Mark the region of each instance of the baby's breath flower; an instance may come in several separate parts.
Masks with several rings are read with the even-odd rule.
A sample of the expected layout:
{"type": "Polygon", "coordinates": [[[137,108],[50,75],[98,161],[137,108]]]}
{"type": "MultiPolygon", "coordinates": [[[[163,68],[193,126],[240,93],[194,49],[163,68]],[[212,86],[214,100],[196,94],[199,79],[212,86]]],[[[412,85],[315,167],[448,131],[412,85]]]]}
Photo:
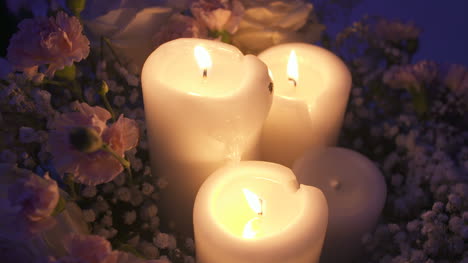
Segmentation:
{"type": "Polygon", "coordinates": [[[83,190],[81,194],[82,194],[83,197],[90,198],[94,197],[97,193],[97,190],[95,186],[86,186],[83,190]]]}
{"type": "Polygon", "coordinates": [[[153,238],[153,242],[158,248],[163,249],[168,248],[169,246],[169,240],[170,238],[168,234],[164,233],[157,233],[155,237],[153,238]]]}
{"type": "Polygon", "coordinates": [[[126,100],[127,99],[123,96],[115,96],[113,101],[114,105],[118,106],[116,107],[121,107],[125,104],[126,100]]]}
{"type": "Polygon", "coordinates": [[[120,200],[124,202],[129,202],[131,198],[131,196],[129,188],[125,187],[121,187],[117,189],[116,194],[119,200],[120,200]]]}
{"type": "Polygon", "coordinates": [[[140,209],[140,215],[143,220],[150,220],[151,218],[156,216],[158,211],[158,207],[155,204],[151,203],[145,203],[140,209]]]}
{"type": "Polygon", "coordinates": [[[89,223],[90,222],[94,222],[96,220],[96,216],[95,212],[91,209],[86,209],[82,211],[83,215],[83,219],[87,222],[89,223]]]}
{"type": "Polygon", "coordinates": [[[134,223],[136,219],[137,216],[135,211],[133,210],[131,211],[125,212],[123,218],[124,216],[124,223],[128,225],[130,225],[134,223]]]}
{"type": "Polygon", "coordinates": [[[142,193],[145,195],[151,195],[153,193],[154,189],[154,187],[150,184],[146,182],[145,181],[142,185],[142,193]]]}
{"type": "Polygon", "coordinates": [[[159,257],[159,251],[157,247],[150,243],[145,241],[141,241],[139,245],[139,250],[142,251],[143,254],[146,258],[151,259],[155,259],[159,257]]]}
{"type": "Polygon", "coordinates": [[[157,178],[157,179],[156,183],[159,189],[165,189],[167,187],[168,183],[167,179],[162,177],[161,177],[157,178]]]}
{"type": "Polygon", "coordinates": [[[102,217],[101,221],[100,221],[103,226],[107,227],[111,227],[113,225],[113,221],[111,216],[107,215],[106,215],[102,217]]]}

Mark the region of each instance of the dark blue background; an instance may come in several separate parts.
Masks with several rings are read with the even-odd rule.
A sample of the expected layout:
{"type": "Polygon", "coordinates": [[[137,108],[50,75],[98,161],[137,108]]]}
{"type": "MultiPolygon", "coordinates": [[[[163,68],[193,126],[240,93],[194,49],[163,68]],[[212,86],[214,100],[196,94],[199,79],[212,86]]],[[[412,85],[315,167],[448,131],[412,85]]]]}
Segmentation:
{"type": "MultiPolygon", "coordinates": [[[[421,59],[432,59],[438,62],[456,63],[468,65],[468,0],[364,0],[361,4],[357,5],[352,11],[349,18],[348,24],[359,19],[365,14],[383,16],[387,18],[399,18],[403,21],[413,21],[423,29],[420,40],[420,49],[414,59],[417,61],[421,59]]],[[[340,25],[328,25],[332,31],[336,31],[340,25]]]]}
{"type": "MultiPolygon", "coordinates": [[[[345,24],[349,25],[353,21],[360,19],[364,14],[379,15],[389,18],[400,18],[404,21],[412,20],[424,29],[421,37],[419,53],[415,57],[416,61],[422,59],[432,59],[439,62],[457,63],[468,65],[468,0],[364,0],[361,4],[357,5],[351,12],[349,17],[343,18],[339,24],[327,24],[331,32],[335,32],[345,24]]],[[[16,31],[15,24],[19,21],[7,13],[4,0],[0,0],[0,23],[2,26],[0,37],[0,56],[5,57],[9,37],[16,31]]],[[[337,1],[335,0],[311,0],[312,3],[319,1],[337,1]]],[[[357,1],[355,0],[337,0],[340,1],[357,1]]]]}

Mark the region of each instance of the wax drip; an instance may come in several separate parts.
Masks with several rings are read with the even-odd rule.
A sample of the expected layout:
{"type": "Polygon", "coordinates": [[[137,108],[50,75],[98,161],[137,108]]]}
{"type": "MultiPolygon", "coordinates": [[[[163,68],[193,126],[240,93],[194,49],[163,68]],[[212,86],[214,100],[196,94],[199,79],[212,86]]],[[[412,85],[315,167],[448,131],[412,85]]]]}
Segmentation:
{"type": "Polygon", "coordinates": [[[274,86],[273,82],[270,82],[268,88],[271,94],[272,93],[273,93],[274,86]]]}
{"type": "Polygon", "coordinates": [[[341,188],[341,184],[338,180],[334,179],[333,178],[330,182],[330,185],[333,189],[338,190],[341,188]]]}

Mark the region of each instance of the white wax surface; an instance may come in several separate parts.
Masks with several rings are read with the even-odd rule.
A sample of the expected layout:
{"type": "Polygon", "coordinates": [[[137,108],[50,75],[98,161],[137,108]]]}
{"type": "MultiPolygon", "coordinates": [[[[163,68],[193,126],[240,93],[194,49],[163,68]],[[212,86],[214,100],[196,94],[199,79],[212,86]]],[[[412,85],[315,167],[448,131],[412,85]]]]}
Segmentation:
{"type": "Polygon", "coordinates": [[[374,228],[384,206],[386,197],[386,186],[384,178],[380,172],[370,160],[358,153],[344,148],[332,147],[320,149],[312,149],[306,152],[303,157],[296,161],[293,169],[300,183],[317,187],[322,190],[327,199],[329,210],[329,220],[327,232],[321,259],[321,263],[341,263],[350,262],[360,253],[362,236],[374,228]]]}
{"type": "Polygon", "coordinates": [[[169,183],[167,187],[161,191],[160,212],[161,221],[174,223],[175,230],[188,235],[192,234],[192,215],[193,203],[198,189],[207,176],[219,167],[229,162],[259,157],[258,141],[262,125],[269,111],[273,97],[269,89],[270,79],[266,66],[257,57],[249,55],[245,56],[234,46],[215,41],[191,38],[174,40],[163,44],[148,57],[142,70],[142,85],[147,129],[152,169],[153,173],[161,177],[165,177],[169,183]],[[207,76],[203,78],[203,71],[195,59],[194,51],[197,46],[205,48],[211,57],[212,65],[207,71],[207,76]]]}
{"type": "Polygon", "coordinates": [[[195,95],[213,97],[228,97],[235,93],[241,86],[239,82],[244,72],[242,65],[243,54],[239,50],[232,46],[224,47],[220,48],[216,45],[208,44],[202,45],[203,42],[198,45],[206,49],[210,55],[212,61],[213,67],[207,69],[207,77],[203,79],[203,70],[199,66],[194,55],[194,47],[191,45],[183,45],[177,48],[177,52],[167,52],[163,46],[160,52],[166,52],[167,56],[162,56],[154,73],[158,75],[162,85],[167,85],[188,93],[195,95]]]}
{"type": "Polygon", "coordinates": [[[316,188],[298,184],[294,175],[290,169],[278,164],[256,161],[245,161],[225,166],[217,170],[204,182],[197,195],[194,208],[194,223],[197,263],[213,263],[217,262],[230,263],[307,263],[318,262],[326,228],[327,216],[327,206],[324,195],[316,188]],[[259,197],[262,201],[262,214],[258,214],[249,206],[243,193],[243,189],[247,189],[259,197]],[[256,231],[254,235],[245,237],[242,233],[250,221],[256,231]]]}
{"type": "Polygon", "coordinates": [[[271,72],[274,85],[274,97],[271,109],[263,128],[261,143],[262,160],[279,163],[291,167],[294,161],[310,147],[319,147],[335,145],[340,131],[351,85],[351,76],[345,64],[336,56],[330,52],[320,47],[301,43],[291,43],[272,47],[261,53],[258,57],[266,63],[271,72]],[[292,49],[296,52],[299,74],[296,87],[288,80],[287,65],[292,49]]]}
{"type": "Polygon", "coordinates": [[[281,97],[292,100],[303,102],[307,105],[309,112],[312,112],[321,94],[326,91],[326,86],[324,86],[324,78],[318,69],[314,69],[313,61],[307,60],[302,57],[297,58],[301,69],[305,69],[307,68],[310,70],[300,70],[300,75],[296,82],[296,86],[290,81],[287,73],[283,66],[287,64],[288,55],[281,58],[278,58],[278,61],[273,62],[268,66],[272,73],[272,77],[274,84],[274,91],[275,96],[281,97]]]}
{"type": "Polygon", "coordinates": [[[214,197],[215,201],[214,206],[214,215],[227,231],[237,236],[242,236],[246,223],[255,217],[261,219],[259,231],[254,238],[258,238],[270,236],[282,231],[292,224],[299,213],[302,206],[302,200],[298,199],[298,195],[291,195],[291,190],[284,187],[281,182],[265,177],[250,175],[246,175],[243,179],[242,177],[231,182],[226,187],[221,189],[214,197]],[[243,193],[240,189],[245,189],[250,190],[262,199],[262,215],[258,215],[250,207],[243,193]]]}

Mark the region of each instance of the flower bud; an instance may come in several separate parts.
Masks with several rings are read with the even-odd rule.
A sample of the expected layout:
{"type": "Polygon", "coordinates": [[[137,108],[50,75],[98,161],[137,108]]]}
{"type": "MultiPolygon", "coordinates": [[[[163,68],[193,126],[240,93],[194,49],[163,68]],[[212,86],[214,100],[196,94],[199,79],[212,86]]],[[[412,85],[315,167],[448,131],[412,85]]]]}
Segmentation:
{"type": "Polygon", "coordinates": [[[102,146],[102,140],[101,138],[94,129],[90,128],[81,127],[77,127],[72,130],[69,135],[69,140],[71,144],[76,150],[87,153],[91,153],[99,150],[102,146]]]}
{"type": "Polygon", "coordinates": [[[99,87],[97,93],[98,91],[98,94],[102,95],[102,96],[108,93],[109,89],[108,85],[106,81],[102,80],[101,86],[99,87]]]}
{"type": "Polygon", "coordinates": [[[76,16],[80,16],[79,15],[84,9],[86,4],[86,0],[67,0],[67,4],[68,8],[70,8],[76,16]]]}
{"type": "Polygon", "coordinates": [[[70,81],[72,81],[76,79],[76,67],[73,63],[71,66],[66,66],[62,69],[55,72],[55,76],[62,79],[70,81]]]}

